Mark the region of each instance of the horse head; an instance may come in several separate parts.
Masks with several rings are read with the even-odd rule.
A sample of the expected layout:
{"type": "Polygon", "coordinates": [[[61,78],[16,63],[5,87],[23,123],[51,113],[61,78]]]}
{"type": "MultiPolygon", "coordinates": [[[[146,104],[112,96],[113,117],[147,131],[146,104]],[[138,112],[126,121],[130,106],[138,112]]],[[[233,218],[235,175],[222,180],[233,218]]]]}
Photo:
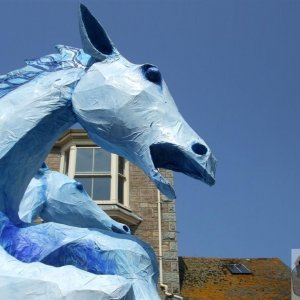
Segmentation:
{"type": "Polygon", "coordinates": [[[215,183],[215,169],[216,161],[208,145],[193,130],[186,122],[179,112],[158,68],[154,65],[148,64],[137,65],[129,62],[119,53],[102,27],[85,6],[81,5],[80,12],[80,29],[84,52],[92,57],[90,66],[75,88],[72,99],[74,111],[81,125],[85,128],[92,140],[107,150],[118,154],[126,158],[141,168],[155,184],[160,191],[170,198],[175,198],[174,190],[168,182],[159,172],[158,168],[164,168],[180,172],[200,180],[210,185],[215,183]]]}
{"type": "Polygon", "coordinates": [[[54,222],[77,227],[90,228],[113,231],[118,233],[131,234],[130,228],[126,225],[118,222],[109,217],[90,197],[84,189],[82,184],[61,173],[49,169],[44,162],[42,166],[31,181],[24,195],[19,208],[19,216],[21,220],[27,223],[31,223],[39,216],[46,222],[54,222]]]}

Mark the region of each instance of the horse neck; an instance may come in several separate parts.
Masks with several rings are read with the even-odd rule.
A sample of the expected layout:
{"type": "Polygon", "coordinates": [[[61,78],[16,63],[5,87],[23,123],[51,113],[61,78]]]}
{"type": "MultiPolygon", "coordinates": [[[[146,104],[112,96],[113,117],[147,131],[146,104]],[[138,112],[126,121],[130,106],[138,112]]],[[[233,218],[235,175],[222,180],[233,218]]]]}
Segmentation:
{"type": "Polygon", "coordinates": [[[76,117],[72,110],[71,99],[73,89],[72,85],[76,84],[81,75],[82,70],[71,69],[46,74],[6,95],[1,101],[0,120],[4,120],[0,125],[0,171],[1,175],[0,182],[0,210],[7,214],[12,221],[16,223],[20,222],[18,215],[19,205],[25,191],[29,183],[42,163],[46,158],[53,145],[62,133],[76,122],[76,117]]]}

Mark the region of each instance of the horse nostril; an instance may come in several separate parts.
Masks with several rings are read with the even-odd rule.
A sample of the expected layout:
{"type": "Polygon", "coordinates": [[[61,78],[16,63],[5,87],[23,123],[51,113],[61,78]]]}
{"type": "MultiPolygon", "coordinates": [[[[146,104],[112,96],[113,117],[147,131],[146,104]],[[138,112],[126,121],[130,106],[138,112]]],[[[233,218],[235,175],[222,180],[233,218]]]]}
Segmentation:
{"type": "Polygon", "coordinates": [[[206,154],[208,150],[207,147],[199,143],[196,143],[192,145],[192,149],[194,153],[200,155],[204,155],[206,154]]]}
{"type": "Polygon", "coordinates": [[[113,232],[124,234],[131,234],[130,228],[126,225],[122,224],[117,224],[117,227],[116,225],[112,225],[111,228],[113,232]]]}

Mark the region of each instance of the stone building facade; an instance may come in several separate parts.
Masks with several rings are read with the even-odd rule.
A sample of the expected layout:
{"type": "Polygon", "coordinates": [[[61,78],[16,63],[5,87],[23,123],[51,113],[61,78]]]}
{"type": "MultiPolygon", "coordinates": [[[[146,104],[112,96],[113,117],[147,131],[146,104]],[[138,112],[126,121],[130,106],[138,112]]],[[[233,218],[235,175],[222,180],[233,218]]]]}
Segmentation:
{"type": "MultiPolygon", "coordinates": [[[[54,146],[46,161],[48,165],[51,169],[65,173],[83,183],[89,193],[101,199],[94,199],[111,217],[118,221],[126,224],[131,228],[132,232],[152,246],[157,256],[160,270],[160,276],[159,283],[161,286],[162,294],[179,294],[180,290],[179,281],[178,254],[176,232],[176,223],[175,202],[169,200],[159,192],[149,179],[139,168],[127,161],[121,160],[115,155],[106,156],[106,160],[110,160],[109,166],[103,167],[103,170],[99,169],[99,173],[84,169],[84,163],[88,164],[92,161],[91,165],[95,165],[97,159],[101,165],[101,154],[97,146],[88,138],[86,133],[81,129],[70,129],[61,136],[54,146]],[[99,183],[104,191],[108,190],[103,194],[95,188],[96,183],[99,183]]],[[[164,176],[173,184],[173,176],[172,172],[165,170],[161,170],[164,176]]],[[[103,165],[108,164],[103,161],[103,165]]]]}

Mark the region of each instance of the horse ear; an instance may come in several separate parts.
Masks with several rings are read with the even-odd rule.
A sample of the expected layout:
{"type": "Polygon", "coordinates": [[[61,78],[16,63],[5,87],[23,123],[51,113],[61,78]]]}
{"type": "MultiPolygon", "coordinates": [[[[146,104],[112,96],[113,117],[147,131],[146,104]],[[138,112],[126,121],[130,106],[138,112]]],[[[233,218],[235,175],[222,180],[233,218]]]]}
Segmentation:
{"type": "Polygon", "coordinates": [[[83,4],[80,4],[80,14],[79,21],[81,38],[83,46],[83,50],[88,54],[99,61],[102,61],[107,58],[113,56],[119,55],[118,51],[115,48],[113,44],[103,28],[97,20],[83,4]]]}

